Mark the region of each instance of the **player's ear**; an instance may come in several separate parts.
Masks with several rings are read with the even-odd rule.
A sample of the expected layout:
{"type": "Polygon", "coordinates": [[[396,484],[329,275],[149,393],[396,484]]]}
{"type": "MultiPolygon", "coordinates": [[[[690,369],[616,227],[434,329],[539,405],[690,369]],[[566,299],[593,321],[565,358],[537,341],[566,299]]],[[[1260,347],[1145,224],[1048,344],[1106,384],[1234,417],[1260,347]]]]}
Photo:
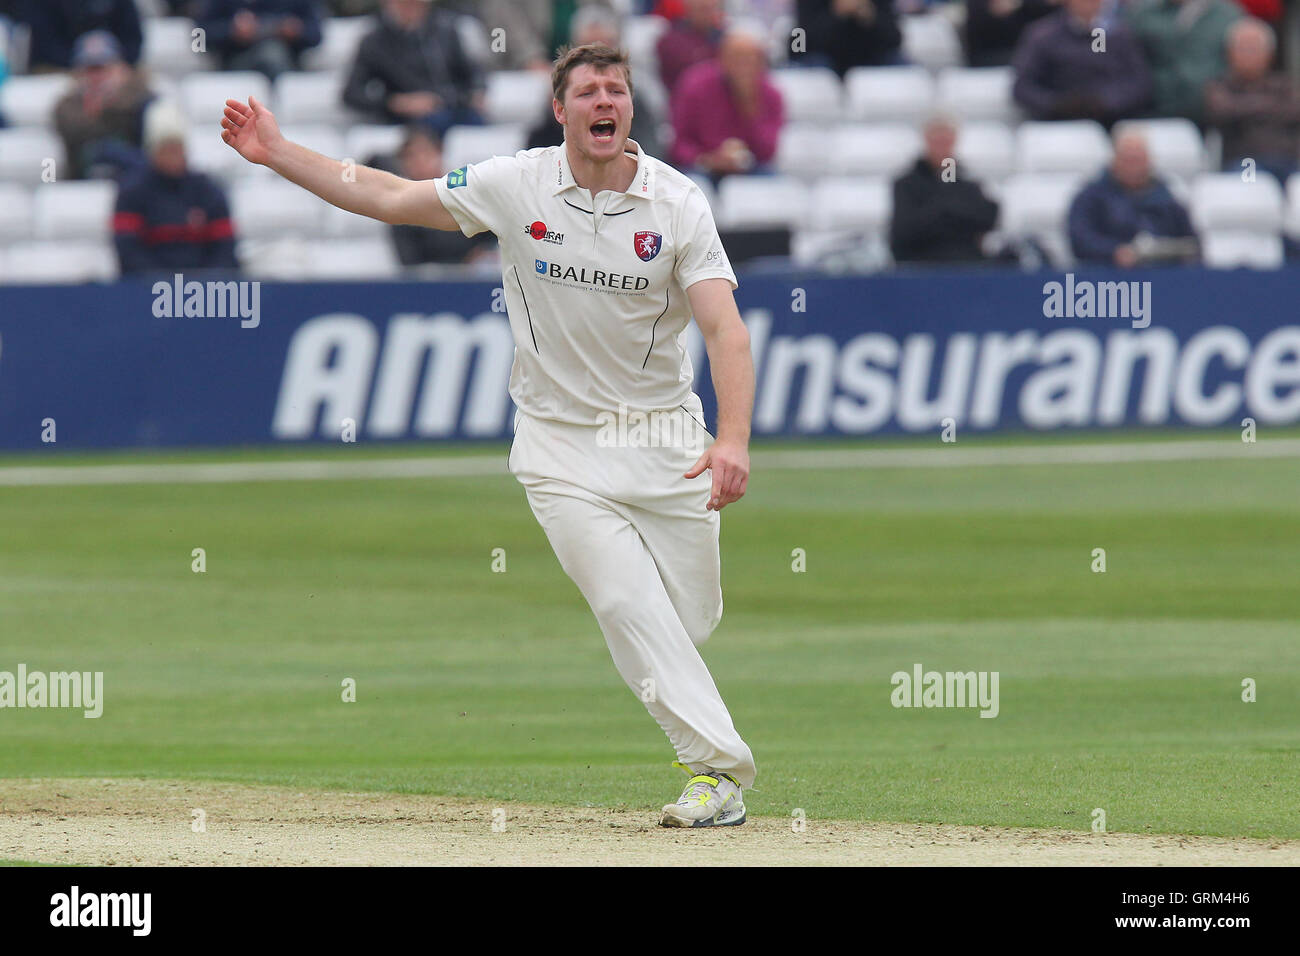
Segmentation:
{"type": "Polygon", "coordinates": [[[566,125],[566,113],[563,103],[558,99],[553,98],[552,105],[555,118],[558,123],[563,126],[566,125]]]}

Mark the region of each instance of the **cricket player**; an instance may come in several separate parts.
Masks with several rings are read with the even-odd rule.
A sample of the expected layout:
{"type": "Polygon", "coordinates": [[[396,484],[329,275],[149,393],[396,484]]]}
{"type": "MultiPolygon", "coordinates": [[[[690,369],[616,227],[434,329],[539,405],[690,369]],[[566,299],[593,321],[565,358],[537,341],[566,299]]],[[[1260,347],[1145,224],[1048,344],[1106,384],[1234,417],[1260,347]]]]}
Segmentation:
{"type": "Polygon", "coordinates": [[[721,619],[719,511],[745,494],[754,378],[748,335],[732,295],[737,284],[704,196],[691,180],[643,151],[628,135],[633,113],[630,67],[623,52],[595,44],[569,49],[553,65],[553,108],[565,143],[472,164],[432,181],[410,181],[375,169],[347,167],[282,137],[271,112],[257,100],[226,100],[222,137],[248,161],[261,164],[340,208],[391,224],[410,224],[474,235],[489,230],[499,238],[508,315],[516,347],[509,390],[518,411],[509,463],[560,562],[591,605],[619,673],[666,733],[690,779],[677,802],[663,807],[661,825],[675,827],[735,826],[746,822],[743,791],[755,782],[756,765],[697,649],[721,619]],[[716,439],[705,430],[683,334],[693,315],[706,343],[719,407],[716,439]]]}

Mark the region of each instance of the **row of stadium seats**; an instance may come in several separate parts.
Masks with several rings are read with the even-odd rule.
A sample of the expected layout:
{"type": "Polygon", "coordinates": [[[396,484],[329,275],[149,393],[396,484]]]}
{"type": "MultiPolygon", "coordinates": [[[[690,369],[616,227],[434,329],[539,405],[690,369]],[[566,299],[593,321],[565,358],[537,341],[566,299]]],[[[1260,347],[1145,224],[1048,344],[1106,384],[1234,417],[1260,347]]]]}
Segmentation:
{"type": "MultiPolygon", "coordinates": [[[[992,121],[1015,124],[1024,117],[1010,96],[1013,79],[1010,67],[948,68],[935,76],[920,66],[860,67],[849,70],[842,82],[832,70],[821,68],[789,68],[771,71],[771,80],[782,92],[787,123],[835,125],[845,122],[890,122],[916,126],[937,110],[967,121],[992,121]]],[[[358,117],[340,102],[344,74],[295,72],[283,74],[273,85],[263,74],[247,71],[193,73],[179,78],[153,77],[152,86],[160,94],[179,101],[194,122],[214,122],[226,97],[246,98],[250,93],[269,105],[282,122],[356,122],[358,117]]],[[[485,114],[489,122],[533,123],[543,114],[550,97],[549,77],[536,71],[499,71],[487,74],[485,114]]],[[[50,126],[55,102],[68,90],[71,78],[57,73],[13,77],[0,87],[0,110],[12,126],[50,126]]]]}
{"type": "MultiPolygon", "coordinates": [[[[143,20],[142,64],[158,74],[177,76],[213,69],[215,57],[193,50],[195,24],[187,18],[155,17],[143,20]]],[[[961,39],[951,19],[938,12],[900,18],[903,55],[913,63],[934,70],[960,65],[963,61],[961,39]]],[[[304,54],[303,65],[307,70],[342,72],[348,70],[362,37],[375,26],[372,17],[330,17],[322,23],[322,43],[304,54]]],[[[653,64],[655,45],[669,23],[658,16],[632,16],[623,21],[623,42],[634,64],[653,64]]],[[[785,63],[790,47],[794,18],[787,15],[772,22],[769,34],[772,40],[769,51],[774,64],[785,63]]],[[[485,26],[471,18],[459,18],[462,43],[485,59],[490,45],[485,26]]]]}
{"type": "MultiPolygon", "coordinates": [[[[998,180],[1014,173],[1066,172],[1090,176],[1110,160],[1113,146],[1103,128],[1093,121],[1025,122],[1014,129],[999,122],[981,121],[962,124],[955,149],[959,176],[979,181],[998,180]]],[[[896,176],[911,165],[922,149],[921,132],[911,125],[846,123],[828,128],[793,123],[782,130],[775,164],[778,172],[810,181],[824,175],[896,176]]],[[[1187,179],[1216,167],[1214,149],[1208,147],[1190,120],[1173,118],[1125,122],[1119,126],[1144,132],[1157,173],[1187,179]]],[[[394,151],[403,136],[399,127],[365,124],[337,127],[324,122],[281,122],[283,134],[326,155],[363,162],[374,154],[394,151]]],[[[497,155],[512,155],[526,144],[527,128],[522,122],[451,128],[444,144],[444,161],[449,169],[497,155]]],[[[45,159],[62,157],[62,142],[48,129],[22,127],[0,131],[0,180],[39,181],[45,159]]],[[[262,174],[241,160],[221,140],[215,122],[195,123],[187,139],[191,163],[225,180],[262,174]]]]}
{"type": "MultiPolygon", "coordinates": [[[[721,228],[735,230],[783,226],[795,231],[794,257],[798,265],[819,265],[826,250],[851,246],[874,249],[882,262],[892,211],[892,192],[888,179],[828,176],[811,185],[787,176],[754,176],[726,178],[715,193],[703,182],[721,228]]],[[[1288,180],[1285,199],[1278,183],[1266,174],[1249,183],[1232,174],[1200,174],[1188,187],[1178,186],[1203,242],[1204,262],[1213,267],[1247,266],[1273,269],[1283,262],[1283,232],[1300,240],[1300,173],[1288,180]]],[[[107,182],[48,183],[33,190],[14,184],[0,185],[0,241],[28,261],[26,249],[83,242],[107,247],[116,188],[107,182]]],[[[330,207],[295,186],[271,178],[236,182],[230,196],[238,236],[245,242],[284,243],[303,236],[322,237],[317,241],[382,245],[388,242],[383,224],[330,207]]],[[[1085,180],[1070,173],[1021,173],[1001,183],[999,231],[1007,236],[1036,239],[1059,267],[1072,265],[1065,228],[1069,204],[1085,180]]],[[[258,274],[314,276],[314,264],[295,272],[292,259],[278,266],[260,255],[244,262],[257,264],[258,274]]],[[[83,277],[79,258],[68,264],[66,282],[83,277]]],[[[58,263],[44,263],[41,274],[60,270],[58,263]]],[[[360,257],[358,268],[374,260],[360,257]]]]}

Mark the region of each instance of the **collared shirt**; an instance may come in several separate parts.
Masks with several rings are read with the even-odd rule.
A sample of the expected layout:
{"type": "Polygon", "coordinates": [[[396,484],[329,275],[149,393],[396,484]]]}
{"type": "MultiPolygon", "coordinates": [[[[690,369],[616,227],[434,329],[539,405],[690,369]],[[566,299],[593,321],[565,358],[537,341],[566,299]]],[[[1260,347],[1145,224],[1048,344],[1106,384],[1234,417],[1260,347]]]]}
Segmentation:
{"type": "Polygon", "coordinates": [[[464,167],[435,181],[439,197],[468,237],[489,230],[499,238],[507,310],[516,348],[510,383],[510,396],[525,415],[576,424],[599,425],[602,413],[674,409],[691,397],[693,371],[682,337],[692,316],[686,289],[704,278],[725,278],[735,289],[736,279],[721,244],[708,202],[695,183],[628,140],[628,150],[637,160],[636,174],[625,192],[606,190],[593,195],[574,181],[564,145],[527,150],[464,167]]]}

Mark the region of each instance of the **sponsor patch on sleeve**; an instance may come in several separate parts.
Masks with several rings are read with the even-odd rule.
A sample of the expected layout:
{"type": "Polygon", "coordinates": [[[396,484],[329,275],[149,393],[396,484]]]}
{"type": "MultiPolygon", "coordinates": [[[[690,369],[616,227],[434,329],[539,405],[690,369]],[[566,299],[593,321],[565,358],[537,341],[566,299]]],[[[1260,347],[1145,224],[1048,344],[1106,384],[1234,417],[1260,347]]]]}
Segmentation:
{"type": "Polygon", "coordinates": [[[447,174],[447,185],[448,189],[466,186],[467,182],[467,167],[463,166],[447,174]]]}

